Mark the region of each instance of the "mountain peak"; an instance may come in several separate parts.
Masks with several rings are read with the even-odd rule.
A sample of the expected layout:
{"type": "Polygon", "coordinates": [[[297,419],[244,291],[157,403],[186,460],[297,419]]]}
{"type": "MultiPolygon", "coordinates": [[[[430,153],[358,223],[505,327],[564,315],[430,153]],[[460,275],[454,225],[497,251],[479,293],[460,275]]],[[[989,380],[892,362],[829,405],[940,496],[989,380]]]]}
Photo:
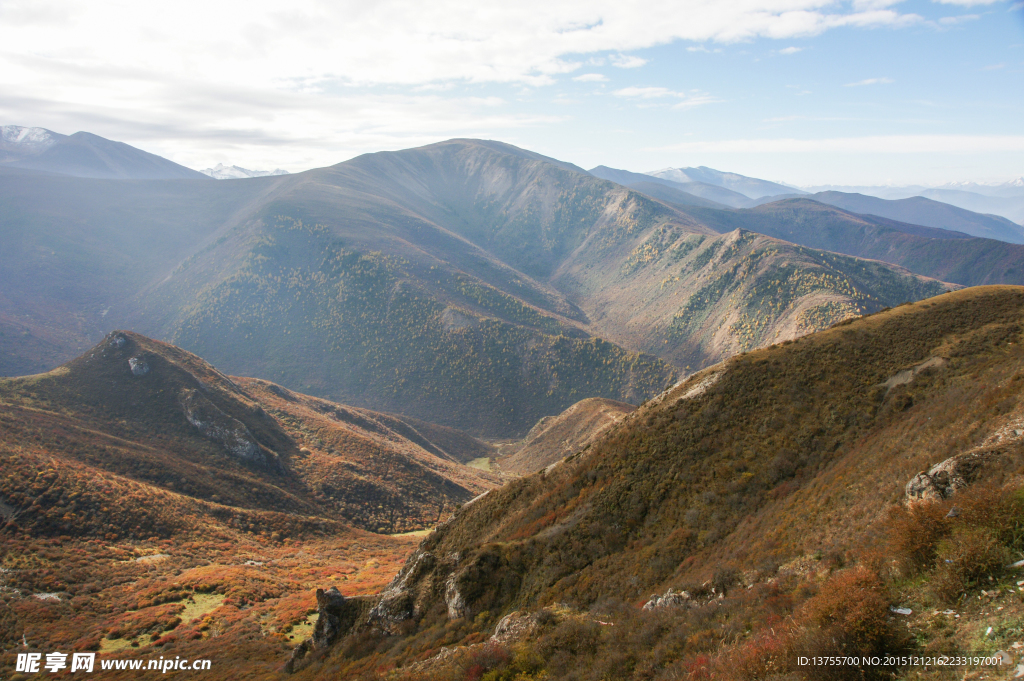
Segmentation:
{"type": "Polygon", "coordinates": [[[218,163],[215,167],[205,169],[199,172],[218,180],[229,179],[240,179],[258,177],[287,175],[289,172],[279,168],[272,171],[260,170],[251,170],[235,165],[227,166],[222,163],[218,163]]]}

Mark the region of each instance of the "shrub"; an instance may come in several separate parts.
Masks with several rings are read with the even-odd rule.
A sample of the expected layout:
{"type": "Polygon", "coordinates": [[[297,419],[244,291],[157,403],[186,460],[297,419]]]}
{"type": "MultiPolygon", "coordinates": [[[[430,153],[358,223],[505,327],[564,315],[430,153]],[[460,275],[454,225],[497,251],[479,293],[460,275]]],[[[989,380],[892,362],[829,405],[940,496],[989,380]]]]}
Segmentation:
{"type": "Polygon", "coordinates": [[[943,600],[951,601],[986,577],[1000,572],[1009,559],[1009,550],[999,540],[997,532],[989,528],[980,527],[961,526],[955,528],[949,537],[940,543],[937,550],[937,563],[931,589],[943,600]]]}
{"type": "Polygon", "coordinates": [[[812,656],[835,654],[856,655],[874,655],[898,649],[901,639],[889,618],[889,600],[883,583],[878,574],[861,566],[835,573],[823,586],[819,593],[807,601],[803,615],[813,627],[807,644],[811,649],[805,654],[812,656]]]}

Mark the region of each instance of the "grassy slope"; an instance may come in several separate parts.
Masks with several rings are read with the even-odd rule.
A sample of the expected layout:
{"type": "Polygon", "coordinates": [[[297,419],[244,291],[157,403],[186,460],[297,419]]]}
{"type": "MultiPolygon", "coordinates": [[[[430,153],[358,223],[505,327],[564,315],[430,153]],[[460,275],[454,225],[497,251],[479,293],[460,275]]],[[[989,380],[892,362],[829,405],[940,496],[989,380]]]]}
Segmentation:
{"type": "MultiPolygon", "coordinates": [[[[587,452],[547,473],[513,482],[471,505],[419,548],[438,557],[460,555],[458,564],[439,558],[434,568],[413,576],[421,636],[395,650],[428,650],[440,630],[469,636],[500,613],[557,602],[583,607],[616,598],[638,605],[652,591],[695,584],[719,574],[750,574],[753,582],[772,576],[778,565],[813,554],[838,556],[838,560],[867,560],[865,550],[878,543],[887,508],[902,501],[905,483],[918,471],[968,449],[990,454],[983,477],[995,484],[1017,480],[1024,469],[1024,443],[1018,434],[1024,415],[1018,383],[1024,371],[1021,331],[1024,320],[1024,290],[1014,287],[988,287],[961,291],[883,312],[795,341],[742,355],[696,376],[638,410],[587,452]],[[443,588],[450,574],[467,601],[470,618],[445,625],[443,588]],[[884,383],[898,373],[936,357],[945,358],[944,366],[919,373],[909,382],[889,388],[884,383]]],[[[722,610],[753,628],[764,625],[762,606],[743,600],[750,612],[722,610]]],[[[785,595],[785,614],[817,590],[785,595]]],[[[924,597],[919,586],[905,597],[924,597]]],[[[634,665],[643,650],[631,650],[634,665]]],[[[769,596],[760,590],[757,604],[769,596]]]]}

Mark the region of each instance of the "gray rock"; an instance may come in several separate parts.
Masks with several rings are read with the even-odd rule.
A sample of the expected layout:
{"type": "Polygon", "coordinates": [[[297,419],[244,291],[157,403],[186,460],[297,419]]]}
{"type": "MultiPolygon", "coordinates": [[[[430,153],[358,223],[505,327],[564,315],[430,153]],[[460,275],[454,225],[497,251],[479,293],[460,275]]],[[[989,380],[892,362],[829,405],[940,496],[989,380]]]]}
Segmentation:
{"type": "Polygon", "coordinates": [[[434,568],[437,562],[433,554],[418,549],[409,559],[404,567],[393,579],[381,594],[369,613],[368,621],[381,632],[388,634],[395,633],[397,624],[414,616],[416,597],[414,590],[417,582],[434,568]]]}
{"type": "Polygon", "coordinates": [[[147,362],[140,357],[131,357],[128,361],[131,372],[134,376],[139,377],[146,375],[150,372],[150,368],[147,362]]]}

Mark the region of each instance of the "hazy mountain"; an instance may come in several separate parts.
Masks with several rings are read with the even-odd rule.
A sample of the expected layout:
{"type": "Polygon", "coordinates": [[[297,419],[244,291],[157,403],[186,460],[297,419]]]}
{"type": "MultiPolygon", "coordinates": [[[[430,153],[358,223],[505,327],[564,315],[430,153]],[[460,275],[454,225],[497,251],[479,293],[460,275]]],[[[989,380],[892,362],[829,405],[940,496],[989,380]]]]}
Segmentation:
{"type": "MultiPolygon", "coordinates": [[[[953,187],[934,188],[919,186],[835,186],[829,185],[803,188],[811,192],[832,192],[857,193],[889,200],[896,200],[920,196],[982,214],[999,216],[1024,225],[1024,191],[1019,191],[1016,184],[1011,182],[1003,185],[999,195],[990,194],[995,188],[989,187],[986,194],[953,187]]],[[[985,186],[969,183],[958,187],[969,186],[977,189],[985,186]]]]}
{"type": "Polygon", "coordinates": [[[1024,177],[1019,177],[1006,182],[991,184],[984,184],[973,182],[952,182],[932,188],[939,190],[954,190],[965,191],[986,196],[999,197],[1015,197],[1024,196],[1024,177]]]}
{"type": "MultiPolygon", "coordinates": [[[[708,678],[822,678],[796,664],[796,650],[811,656],[839,650],[875,653],[898,645],[922,652],[974,645],[978,631],[995,623],[985,602],[995,588],[999,607],[1015,608],[1016,573],[1004,567],[1022,546],[1017,524],[1024,444],[1015,425],[1024,415],[1024,407],[1010,383],[1023,369],[1024,288],[992,287],[955,292],[857,320],[798,340],[734,358],[692,377],[624,419],[588,449],[543,472],[508,484],[465,507],[428,537],[320,667],[353,677],[361,670],[419,663],[406,673],[438,678],[471,662],[500,679],[525,670],[555,678],[635,678],[612,670],[657,668],[665,678],[687,678],[689,669],[710,670],[708,678]],[[938,609],[956,605],[964,629],[927,627],[938,609]],[[993,554],[959,553],[966,536],[983,536],[993,554]],[[457,629],[461,642],[440,654],[437,631],[457,629]],[[516,650],[515,657],[485,656],[485,643],[516,650]],[[913,480],[922,494],[909,509],[904,505],[913,480]],[[947,477],[919,476],[941,461],[947,477]]],[[[847,678],[867,678],[854,669],[847,678]]]]}
{"type": "Polygon", "coordinates": [[[417,149],[365,155],[330,168],[242,182],[130,183],[0,173],[0,196],[8,208],[0,225],[7,248],[0,255],[0,348],[6,373],[47,367],[80,351],[109,327],[133,328],[199,353],[231,373],[260,376],[305,392],[493,436],[521,436],[542,416],[559,413],[586,396],[640,403],[676,379],[679,372],[706,366],[727,356],[823,328],[846,317],[938,293],[946,287],[893,266],[807,249],[738,229],[724,236],[678,208],[590,175],[574,166],[496,142],[455,140],[417,149]]]}
{"type": "Polygon", "coordinates": [[[25,128],[18,126],[3,126],[0,130],[2,141],[0,148],[0,163],[6,166],[88,178],[123,179],[207,179],[204,175],[160,157],[119,142],[115,142],[87,132],[77,132],[67,137],[41,128],[25,128]]]}
{"type": "Polygon", "coordinates": [[[597,177],[630,187],[661,200],[667,200],[685,205],[706,205],[710,207],[746,207],[750,202],[750,198],[745,195],[720,186],[701,182],[678,182],[645,174],[598,166],[587,172],[597,177]],[[665,188],[659,190],[658,185],[665,188]],[[673,198],[662,198],[666,196],[673,198]]]}
{"type": "Polygon", "coordinates": [[[204,174],[215,179],[221,180],[228,179],[240,179],[256,177],[273,176],[289,174],[286,170],[276,169],[272,171],[254,170],[249,170],[235,165],[229,166],[220,163],[212,168],[208,168],[201,171],[204,174]]]}
{"type": "Polygon", "coordinates": [[[695,168],[669,168],[645,173],[651,176],[679,183],[698,182],[726,188],[739,193],[751,199],[757,199],[765,196],[802,193],[802,191],[789,186],[728,172],[723,172],[702,166],[695,168]]]}
{"type": "MultiPolygon", "coordinates": [[[[835,206],[855,213],[874,215],[908,223],[961,232],[974,236],[1020,244],[1024,242],[1024,227],[999,216],[980,214],[919,196],[904,199],[888,200],[870,196],[830,191],[816,193],[807,197],[819,202],[835,206]]],[[[775,200],[781,197],[773,197],[768,199],[762,199],[759,203],[775,200]]]]}

